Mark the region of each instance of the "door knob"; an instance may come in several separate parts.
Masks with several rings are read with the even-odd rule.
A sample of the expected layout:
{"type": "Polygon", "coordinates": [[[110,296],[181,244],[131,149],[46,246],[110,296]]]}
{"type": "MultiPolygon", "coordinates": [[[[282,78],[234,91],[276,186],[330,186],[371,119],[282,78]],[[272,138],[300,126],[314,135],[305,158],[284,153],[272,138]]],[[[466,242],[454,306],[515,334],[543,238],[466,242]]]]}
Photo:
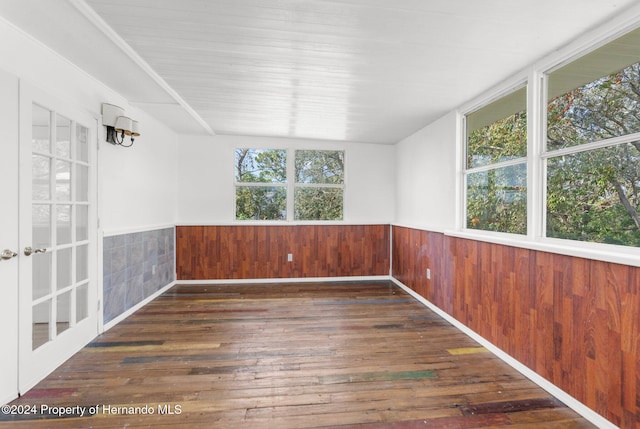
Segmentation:
{"type": "Polygon", "coordinates": [[[4,249],[0,254],[0,259],[5,260],[11,259],[17,256],[18,256],[18,254],[8,249],[4,249]]]}
{"type": "Polygon", "coordinates": [[[32,247],[28,246],[24,248],[24,253],[26,256],[30,256],[33,253],[42,253],[46,252],[47,249],[45,248],[41,248],[33,249],[32,247]]]}

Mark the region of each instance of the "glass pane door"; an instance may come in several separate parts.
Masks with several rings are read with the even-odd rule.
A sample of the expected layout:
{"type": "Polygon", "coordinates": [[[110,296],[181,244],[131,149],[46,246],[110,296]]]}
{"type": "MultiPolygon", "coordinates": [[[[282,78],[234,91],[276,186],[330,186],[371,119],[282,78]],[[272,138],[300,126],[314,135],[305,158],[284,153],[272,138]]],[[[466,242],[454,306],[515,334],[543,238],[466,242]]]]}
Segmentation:
{"type": "Polygon", "coordinates": [[[18,260],[19,282],[19,351],[18,382],[19,392],[23,394],[95,337],[98,332],[98,317],[97,214],[96,210],[97,192],[97,121],[95,116],[69,105],[26,83],[21,81],[19,115],[20,130],[19,159],[19,228],[20,254],[18,260]]]}
{"type": "Polygon", "coordinates": [[[55,340],[88,317],[89,260],[88,256],[89,242],[89,187],[88,128],[52,110],[33,103],[32,108],[32,172],[31,177],[32,245],[30,250],[24,249],[32,259],[31,348],[35,350],[55,340]]]}

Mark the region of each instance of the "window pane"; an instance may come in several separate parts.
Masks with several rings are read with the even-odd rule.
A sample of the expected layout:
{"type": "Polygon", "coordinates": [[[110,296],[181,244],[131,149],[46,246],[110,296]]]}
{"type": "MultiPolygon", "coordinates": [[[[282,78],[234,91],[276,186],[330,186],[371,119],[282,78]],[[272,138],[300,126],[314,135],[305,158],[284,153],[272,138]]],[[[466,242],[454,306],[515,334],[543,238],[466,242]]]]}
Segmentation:
{"type": "Polygon", "coordinates": [[[76,159],[84,162],[88,162],[88,128],[77,124],[76,129],[76,159]]]}
{"type": "Polygon", "coordinates": [[[70,139],[71,131],[71,121],[63,116],[56,115],[56,147],[55,151],[57,156],[67,158],[71,158],[71,143],[70,139]]]}
{"type": "Polygon", "coordinates": [[[38,152],[51,153],[50,142],[50,111],[34,104],[32,107],[32,150],[38,152]]]}
{"type": "Polygon", "coordinates": [[[32,204],[32,240],[33,246],[37,248],[45,247],[50,247],[51,243],[51,205],[32,204]]]}
{"type": "Polygon", "coordinates": [[[69,328],[70,324],[71,308],[71,290],[58,296],[56,302],[57,312],[56,331],[58,335],[65,331],[69,328]]]}
{"type": "Polygon", "coordinates": [[[636,142],[548,159],[547,174],[547,236],[551,237],[640,247],[640,186],[640,142],[636,142]]]}
{"type": "Polygon", "coordinates": [[[295,183],[340,184],[344,183],[344,151],[305,150],[299,150],[295,152],[295,183]]]}
{"type": "Polygon", "coordinates": [[[47,252],[45,253],[39,253],[31,255],[32,261],[32,298],[35,300],[51,293],[52,279],[52,252],[47,252]]]}
{"type": "Polygon", "coordinates": [[[88,284],[80,285],[76,290],[76,322],[79,322],[88,317],[88,284]]]}
{"type": "Polygon", "coordinates": [[[57,290],[62,289],[71,285],[72,283],[72,248],[67,248],[56,251],[57,267],[57,290]]]}
{"type": "Polygon", "coordinates": [[[467,148],[467,168],[472,168],[510,160],[526,156],[527,152],[526,101],[526,86],[517,91],[494,102],[466,116],[467,148]]]}
{"type": "Polygon", "coordinates": [[[518,234],[526,234],[527,216],[526,209],[527,179],[525,163],[512,166],[468,174],[467,179],[467,228],[518,234]]]}
{"type": "Polygon", "coordinates": [[[61,161],[57,160],[56,163],[56,199],[59,201],[69,201],[71,198],[71,163],[65,161],[61,161]]]}
{"type": "Polygon", "coordinates": [[[304,187],[298,187],[295,191],[295,220],[343,220],[343,190],[340,188],[326,188],[304,187]]]}
{"type": "Polygon", "coordinates": [[[89,171],[88,167],[77,165],[76,168],[75,187],[76,185],[76,201],[87,202],[89,194],[88,190],[89,184],[89,171]]]}
{"type": "Polygon", "coordinates": [[[548,83],[547,150],[553,150],[601,140],[633,133],[640,132],[640,119],[637,114],[639,108],[640,96],[638,89],[638,81],[640,74],[640,30],[636,30],[549,74],[548,83]]]}
{"type": "Polygon", "coordinates": [[[72,210],[72,206],[68,205],[61,205],[57,207],[56,225],[57,237],[57,244],[62,245],[71,243],[72,238],[71,234],[72,230],[72,221],[71,216],[72,210]]]}
{"type": "Polygon", "coordinates": [[[237,182],[252,183],[286,183],[286,150],[256,149],[248,149],[238,148],[235,152],[235,178],[237,182]]]}
{"type": "Polygon", "coordinates": [[[285,186],[257,187],[240,186],[236,188],[236,220],[282,220],[286,219],[286,190],[285,186]]]}
{"type": "Polygon", "coordinates": [[[34,350],[46,343],[49,342],[50,338],[49,326],[51,309],[51,300],[46,301],[36,305],[32,309],[32,349],[34,350]]]}
{"type": "Polygon", "coordinates": [[[89,237],[88,232],[88,205],[76,205],[76,241],[81,241],[88,240],[89,237]]]}
{"type": "Polygon", "coordinates": [[[640,64],[636,63],[616,73],[611,74],[589,83],[551,100],[548,107],[547,144],[547,150],[553,150],[630,134],[640,131],[640,117],[636,114],[640,108],[640,97],[637,86],[640,76],[640,64]]]}
{"type": "Polygon", "coordinates": [[[37,155],[32,155],[32,198],[35,200],[51,200],[51,188],[50,184],[51,179],[50,175],[51,169],[51,158],[37,155]]]}
{"type": "Polygon", "coordinates": [[[77,247],[76,252],[76,282],[81,282],[88,279],[88,260],[89,262],[88,253],[89,249],[88,245],[82,245],[77,247]]]}

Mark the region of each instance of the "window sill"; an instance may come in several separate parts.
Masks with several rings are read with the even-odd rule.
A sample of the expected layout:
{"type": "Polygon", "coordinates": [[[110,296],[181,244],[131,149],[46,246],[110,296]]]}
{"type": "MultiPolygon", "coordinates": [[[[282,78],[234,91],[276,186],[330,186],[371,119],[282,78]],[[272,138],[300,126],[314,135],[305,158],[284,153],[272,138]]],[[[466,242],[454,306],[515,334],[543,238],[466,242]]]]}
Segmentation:
{"type": "Polygon", "coordinates": [[[274,220],[235,220],[237,221],[223,222],[182,222],[177,224],[177,226],[287,226],[310,225],[390,225],[390,222],[381,221],[377,222],[373,221],[369,222],[357,221],[335,220],[298,221],[274,220]]]}
{"type": "Polygon", "coordinates": [[[443,233],[449,236],[504,245],[583,258],[638,267],[640,267],[640,248],[613,245],[547,238],[539,238],[535,239],[525,236],[487,232],[481,232],[465,230],[448,230],[443,233]]]}

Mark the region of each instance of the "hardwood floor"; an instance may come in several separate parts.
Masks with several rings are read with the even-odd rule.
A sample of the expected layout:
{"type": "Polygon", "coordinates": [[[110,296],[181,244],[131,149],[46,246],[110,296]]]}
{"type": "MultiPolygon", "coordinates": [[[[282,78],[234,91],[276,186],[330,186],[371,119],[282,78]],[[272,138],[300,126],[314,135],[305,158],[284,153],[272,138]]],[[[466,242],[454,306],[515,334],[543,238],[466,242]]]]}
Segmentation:
{"type": "Polygon", "coordinates": [[[264,428],[340,428],[344,429],[395,428],[581,428],[593,426],[389,282],[337,283],[201,286],[178,285],[94,341],[11,406],[21,415],[0,414],[0,426],[15,428],[264,428]],[[60,418],[53,415],[60,412],[71,413],[60,418]]]}

